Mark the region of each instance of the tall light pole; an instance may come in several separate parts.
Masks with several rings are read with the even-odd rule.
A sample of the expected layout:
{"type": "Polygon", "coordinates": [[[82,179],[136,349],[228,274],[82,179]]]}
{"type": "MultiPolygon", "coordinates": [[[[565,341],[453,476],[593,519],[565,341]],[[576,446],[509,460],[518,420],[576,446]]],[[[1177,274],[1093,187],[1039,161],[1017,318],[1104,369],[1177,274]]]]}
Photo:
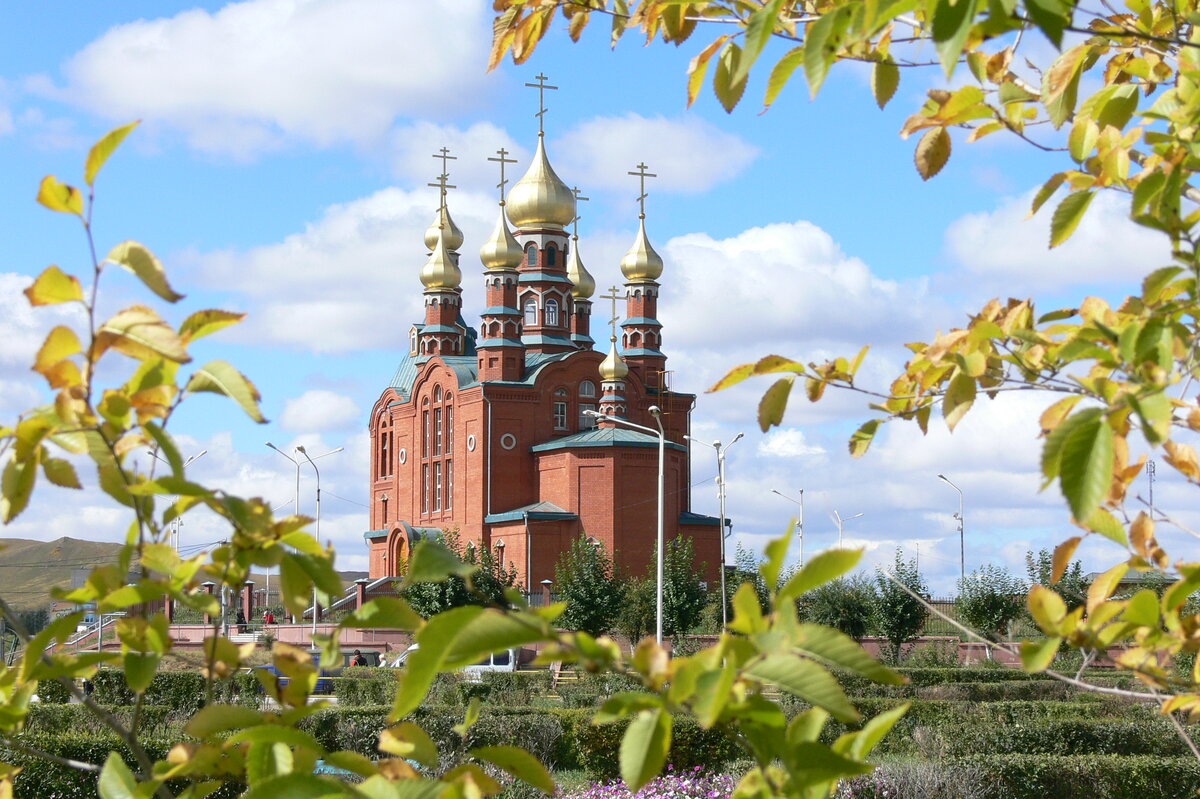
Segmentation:
{"type": "Polygon", "coordinates": [[[804,493],[804,489],[799,489],[799,500],[794,499],[773,488],[771,492],[789,501],[796,503],[799,507],[798,527],[799,529],[799,542],[800,568],[803,569],[804,563],[804,506],[803,501],[804,493]]]}
{"type": "MultiPolygon", "coordinates": [[[[305,457],[313,468],[316,475],[316,537],[319,545],[320,537],[321,506],[320,478],[319,470],[315,463],[315,459],[308,454],[303,446],[297,446],[295,450],[305,457]]],[[[312,621],[312,637],[310,641],[312,647],[316,649],[315,638],[317,627],[317,590],[314,582],[313,594],[312,621]]],[[[316,457],[317,459],[342,451],[344,447],[339,447],[316,457]]]]}
{"type": "Polygon", "coordinates": [[[648,433],[658,437],[658,502],[656,570],[656,641],[661,644],[663,637],[663,593],[664,571],[664,526],[665,468],[665,432],[662,422],[660,409],[652,404],[648,410],[657,422],[657,430],[631,422],[622,418],[592,410],[585,410],[583,414],[648,433]]]}
{"type": "MultiPolygon", "coordinates": [[[[301,465],[300,461],[286,454],[272,443],[268,441],[265,445],[270,448],[294,464],[296,471],[294,502],[294,509],[293,513],[296,517],[300,515],[299,504],[300,469],[301,465]]],[[[270,606],[270,566],[266,566],[266,604],[270,606]]]]}
{"type": "MultiPolygon", "coordinates": [[[[172,519],[170,530],[170,538],[171,544],[177,554],[179,549],[179,529],[182,525],[182,519],[179,515],[172,519]]],[[[185,469],[194,462],[207,454],[207,448],[198,453],[188,457],[182,466],[185,469]]],[[[170,465],[169,462],[156,453],[154,450],[150,450],[150,455],[161,462],[170,465]]]]}
{"type": "Polygon", "coordinates": [[[722,627],[726,627],[727,621],[726,564],[726,509],[725,505],[726,495],[725,466],[726,451],[745,435],[740,432],[725,446],[718,440],[710,443],[685,435],[684,438],[690,442],[699,443],[709,447],[715,451],[718,465],[717,486],[718,486],[720,538],[720,582],[722,617],[722,627]]]}
{"type": "Polygon", "coordinates": [[[861,512],[852,516],[843,519],[835,508],[833,514],[838,530],[838,548],[839,550],[843,548],[843,530],[844,522],[863,516],[865,514],[861,512]]]}
{"type": "Polygon", "coordinates": [[[963,491],[943,474],[937,474],[938,478],[945,482],[957,491],[959,496],[959,510],[955,517],[958,522],[958,530],[960,537],[960,582],[965,579],[965,548],[964,525],[963,491]]]}

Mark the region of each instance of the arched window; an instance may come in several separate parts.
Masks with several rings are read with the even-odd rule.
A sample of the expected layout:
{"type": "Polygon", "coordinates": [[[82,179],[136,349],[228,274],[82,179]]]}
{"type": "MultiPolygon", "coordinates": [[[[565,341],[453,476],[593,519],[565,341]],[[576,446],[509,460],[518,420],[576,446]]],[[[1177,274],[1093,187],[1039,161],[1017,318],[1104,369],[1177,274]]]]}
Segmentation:
{"type": "Polygon", "coordinates": [[[439,385],[435,387],[433,394],[433,402],[440,402],[442,399],[442,391],[439,385]]]}
{"type": "Polygon", "coordinates": [[[537,250],[535,244],[529,244],[526,249],[526,260],[528,266],[537,266],[537,250]]]}
{"type": "Polygon", "coordinates": [[[548,244],[545,250],[545,262],[547,266],[556,266],[556,262],[557,248],[552,244],[548,244]]]}
{"type": "Polygon", "coordinates": [[[410,354],[414,356],[418,354],[418,335],[417,330],[414,328],[410,330],[410,354]]]}
{"type": "Polygon", "coordinates": [[[547,326],[557,326],[559,323],[558,319],[559,305],[556,299],[546,299],[545,308],[545,322],[547,326]]]}
{"type": "Polygon", "coordinates": [[[531,297],[525,301],[524,308],[524,324],[527,326],[537,326],[537,304],[535,299],[531,297]]]}
{"type": "Polygon", "coordinates": [[[588,398],[592,398],[596,397],[596,385],[591,381],[584,381],[580,384],[579,391],[580,397],[588,398]]]}

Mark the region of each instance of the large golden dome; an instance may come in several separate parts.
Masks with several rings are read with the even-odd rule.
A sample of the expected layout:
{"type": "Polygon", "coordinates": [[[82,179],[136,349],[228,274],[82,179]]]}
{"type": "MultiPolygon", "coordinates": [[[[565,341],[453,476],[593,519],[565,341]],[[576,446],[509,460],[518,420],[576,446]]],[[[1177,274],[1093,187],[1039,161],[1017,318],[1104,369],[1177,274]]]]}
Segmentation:
{"type": "Polygon", "coordinates": [[[503,208],[502,208],[493,232],[480,250],[480,258],[486,270],[503,269],[514,269],[520,265],[524,257],[522,249],[509,229],[503,208]]]}
{"type": "Polygon", "coordinates": [[[420,271],[420,280],[427,289],[456,289],[460,287],[462,279],[462,273],[447,249],[446,240],[446,230],[439,228],[430,258],[420,271]]]}
{"type": "Polygon", "coordinates": [[[575,299],[589,299],[594,293],[596,286],[594,278],[586,269],[579,256],[578,237],[574,237],[572,243],[567,265],[567,276],[573,282],[572,294],[575,299]]]}
{"type": "Polygon", "coordinates": [[[599,367],[599,372],[603,381],[611,381],[620,380],[627,376],[629,372],[629,368],[617,352],[616,342],[613,340],[610,347],[610,351],[599,367]]]}
{"type": "Polygon", "coordinates": [[[537,148],[528,171],[513,187],[507,196],[507,212],[512,223],[517,229],[538,228],[561,229],[575,218],[575,198],[573,193],[554,172],[546,155],[543,138],[539,136],[537,148]]]}
{"type": "Polygon", "coordinates": [[[664,263],[662,259],[650,244],[646,235],[644,217],[639,220],[639,230],[634,243],[620,261],[620,268],[626,279],[632,282],[645,282],[654,281],[662,274],[664,263]]]}
{"type": "Polygon", "coordinates": [[[425,232],[424,241],[427,248],[431,251],[435,248],[440,231],[444,231],[445,244],[448,250],[457,251],[462,245],[464,241],[464,235],[449,215],[448,209],[444,204],[435,215],[434,220],[425,232]]]}

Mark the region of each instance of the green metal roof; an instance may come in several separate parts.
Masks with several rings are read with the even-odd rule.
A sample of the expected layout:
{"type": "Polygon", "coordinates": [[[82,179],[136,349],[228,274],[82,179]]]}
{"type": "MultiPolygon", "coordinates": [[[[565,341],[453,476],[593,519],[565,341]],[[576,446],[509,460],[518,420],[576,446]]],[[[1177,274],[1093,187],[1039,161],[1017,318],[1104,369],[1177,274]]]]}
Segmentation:
{"type": "MultiPolygon", "coordinates": [[[[598,428],[559,438],[531,447],[531,451],[538,452],[561,449],[588,447],[658,447],[659,438],[636,430],[615,426],[614,427],[598,428]]],[[[668,440],[665,447],[686,452],[686,447],[668,440]]]]}
{"type": "Polygon", "coordinates": [[[485,517],[485,523],[498,523],[523,520],[525,518],[542,521],[565,520],[571,520],[578,519],[577,514],[567,511],[552,503],[543,501],[504,512],[490,514],[485,517]]]}

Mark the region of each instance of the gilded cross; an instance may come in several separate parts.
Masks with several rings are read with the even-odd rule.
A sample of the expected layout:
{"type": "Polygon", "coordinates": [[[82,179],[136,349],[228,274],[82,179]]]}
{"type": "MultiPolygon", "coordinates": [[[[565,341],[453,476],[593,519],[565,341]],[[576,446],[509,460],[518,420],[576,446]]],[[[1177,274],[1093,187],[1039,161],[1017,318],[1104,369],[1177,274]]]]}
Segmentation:
{"type": "Polygon", "coordinates": [[[507,159],[506,156],[510,153],[502,147],[496,151],[499,157],[489,157],[488,160],[494,162],[498,162],[500,166],[500,183],[496,185],[500,192],[500,204],[502,207],[505,203],[504,194],[504,187],[508,181],[505,177],[505,165],[518,163],[515,159],[507,159]]]}
{"type": "Polygon", "coordinates": [[[609,321],[611,329],[611,336],[610,341],[616,342],[616,324],[620,318],[617,312],[617,301],[621,299],[625,299],[624,295],[618,293],[617,287],[615,285],[610,288],[610,293],[601,296],[602,299],[611,299],[612,317],[609,321]]]}
{"type": "Polygon", "coordinates": [[[448,183],[448,174],[444,172],[436,178],[434,182],[426,184],[431,187],[435,187],[440,189],[441,204],[439,210],[446,208],[446,198],[448,189],[456,189],[457,186],[448,183]]]}
{"type": "MultiPolygon", "coordinates": [[[[572,189],[576,202],[576,207],[578,210],[578,202],[591,200],[589,198],[581,196],[581,191],[577,186],[572,189]]],[[[573,227],[573,239],[578,240],[578,222],[582,216],[577,214],[572,221],[573,227]]]]}
{"type": "Polygon", "coordinates": [[[544,90],[557,90],[558,87],[546,84],[548,77],[540,73],[536,76],[537,83],[525,83],[525,86],[539,89],[539,111],[536,115],[539,120],[539,136],[544,136],[544,116],[547,110],[544,99],[544,90]]]}
{"type": "Polygon", "coordinates": [[[636,172],[628,172],[627,174],[639,177],[640,193],[638,199],[640,210],[639,218],[645,218],[645,206],[644,202],[647,196],[645,189],[645,179],[648,177],[657,177],[656,173],[647,173],[647,165],[643,163],[638,163],[636,172]]]}

